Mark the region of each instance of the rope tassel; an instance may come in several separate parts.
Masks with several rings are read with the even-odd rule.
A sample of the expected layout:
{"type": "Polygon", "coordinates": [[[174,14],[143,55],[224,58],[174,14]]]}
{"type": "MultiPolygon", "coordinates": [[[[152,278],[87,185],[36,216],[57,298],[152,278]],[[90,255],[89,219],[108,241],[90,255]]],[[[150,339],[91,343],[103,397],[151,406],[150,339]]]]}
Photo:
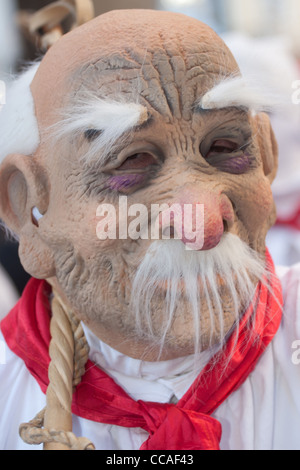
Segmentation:
{"type": "Polygon", "coordinates": [[[31,445],[50,444],[53,446],[52,450],[94,450],[95,448],[93,444],[86,438],[78,438],[71,432],[58,431],[48,430],[44,428],[44,417],[46,409],[45,407],[32,421],[20,425],[20,435],[23,441],[31,445]]]}

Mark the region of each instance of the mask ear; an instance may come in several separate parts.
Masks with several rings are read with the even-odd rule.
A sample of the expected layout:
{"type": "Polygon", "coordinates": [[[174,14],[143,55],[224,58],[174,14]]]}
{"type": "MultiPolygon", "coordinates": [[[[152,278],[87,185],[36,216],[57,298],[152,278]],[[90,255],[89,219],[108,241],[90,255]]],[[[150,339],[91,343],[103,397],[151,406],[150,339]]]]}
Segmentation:
{"type": "Polygon", "coordinates": [[[272,183],[276,175],[278,167],[278,146],[268,115],[264,113],[258,113],[254,118],[254,122],[257,139],[259,146],[265,175],[269,178],[270,182],[272,183]]]}
{"type": "Polygon", "coordinates": [[[52,257],[46,244],[43,240],[38,222],[34,216],[33,208],[38,208],[41,214],[45,214],[48,206],[48,186],[46,174],[40,165],[36,162],[35,158],[18,154],[14,154],[7,156],[0,167],[0,217],[4,222],[17,236],[19,240],[19,253],[21,262],[25,270],[34,277],[41,278],[45,278],[53,274],[53,266],[52,257]]]}

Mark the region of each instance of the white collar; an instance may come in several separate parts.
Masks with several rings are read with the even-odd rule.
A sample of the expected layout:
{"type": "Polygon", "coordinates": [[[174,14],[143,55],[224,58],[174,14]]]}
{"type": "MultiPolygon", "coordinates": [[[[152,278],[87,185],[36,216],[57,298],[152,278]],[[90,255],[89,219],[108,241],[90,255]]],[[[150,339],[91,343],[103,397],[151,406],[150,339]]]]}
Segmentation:
{"type": "Polygon", "coordinates": [[[117,351],[101,341],[83,324],[82,324],[90,349],[89,358],[115,380],[130,396],[136,400],[153,401],[164,403],[172,401],[178,401],[185,393],[196,379],[200,371],[206,364],[215,352],[215,350],[206,351],[197,356],[197,369],[195,366],[195,356],[193,355],[166,361],[150,362],[131,358],[117,351]]]}

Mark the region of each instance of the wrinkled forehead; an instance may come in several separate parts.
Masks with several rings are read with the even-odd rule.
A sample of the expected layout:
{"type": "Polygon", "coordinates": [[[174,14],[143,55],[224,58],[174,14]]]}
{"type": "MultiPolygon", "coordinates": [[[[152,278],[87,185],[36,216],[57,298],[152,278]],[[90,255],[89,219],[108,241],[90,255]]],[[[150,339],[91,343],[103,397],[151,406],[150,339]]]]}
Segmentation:
{"type": "Polygon", "coordinates": [[[62,107],[89,92],[103,98],[125,97],[127,101],[138,101],[163,114],[171,114],[176,117],[188,113],[196,99],[201,97],[221,79],[237,71],[237,65],[231,54],[220,38],[207,26],[196,20],[184,16],[164,12],[140,11],[128,12],[112,12],[97,19],[67,35],[52,48],[44,59],[32,86],[32,91],[35,99],[38,117],[48,125],[55,121],[53,105],[57,108],[62,107]]]}
{"type": "Polygon", "coordinates": [[[151,114],[154,110],[165,116],[178,118],[183,117],[187,118],[195,103],[199,99],[219,81],[233,72],[233,67],[229,68],[229,61],[224,52],[213,48],[204,51],[201,43],[191,51],[183,47],[185,44],[165,43],[161,37],[155,47],[151,49],[137,45],[120,52],[116,52],[80,67],[69,79],[70,91],[67,98],[72,102],[82,98],[90,92],[102,98],[114,99],[119,98],[131,102],[138,102],[148,108],[151,114]]]}

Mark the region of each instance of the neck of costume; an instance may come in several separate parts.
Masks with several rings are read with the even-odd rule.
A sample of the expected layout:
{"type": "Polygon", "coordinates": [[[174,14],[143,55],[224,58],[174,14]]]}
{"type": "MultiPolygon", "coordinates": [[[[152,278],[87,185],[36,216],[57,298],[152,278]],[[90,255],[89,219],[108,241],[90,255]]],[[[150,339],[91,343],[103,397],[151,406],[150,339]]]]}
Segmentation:
{"type": "MultiPolygon", "coordinates": [[[[223,349],[211,358],[191,386],[177,404],[160,403],[133,399],[103,370],[89,360],[86,365],[86,371],[73,393],[72,412],[77,416],[97,422],[133,428],[140,427],[149,433],[149,438],[141,445],[141,450],[219,450],[222,431],[220,423],[212,415],[228,396],[236,391],[253,371],[258,361],[278,330],[282,315],[282,294],[280,282],[276,276],[271,256],[266,251],[267,277],[258,284],[252,301],[242,317],[236,330],[232,333],[223,349]]],[[[24,361],[28,369],[37,381],[44,394],[49,384],[48,371],[50,362],[49,347],[51,339],[50,330],[51,310],[49,301],[52,289],[46,281],[31,279],[26,287],[20,300],[10,313],[1,323],[1,329],[9,348],[24,361]]]]}

